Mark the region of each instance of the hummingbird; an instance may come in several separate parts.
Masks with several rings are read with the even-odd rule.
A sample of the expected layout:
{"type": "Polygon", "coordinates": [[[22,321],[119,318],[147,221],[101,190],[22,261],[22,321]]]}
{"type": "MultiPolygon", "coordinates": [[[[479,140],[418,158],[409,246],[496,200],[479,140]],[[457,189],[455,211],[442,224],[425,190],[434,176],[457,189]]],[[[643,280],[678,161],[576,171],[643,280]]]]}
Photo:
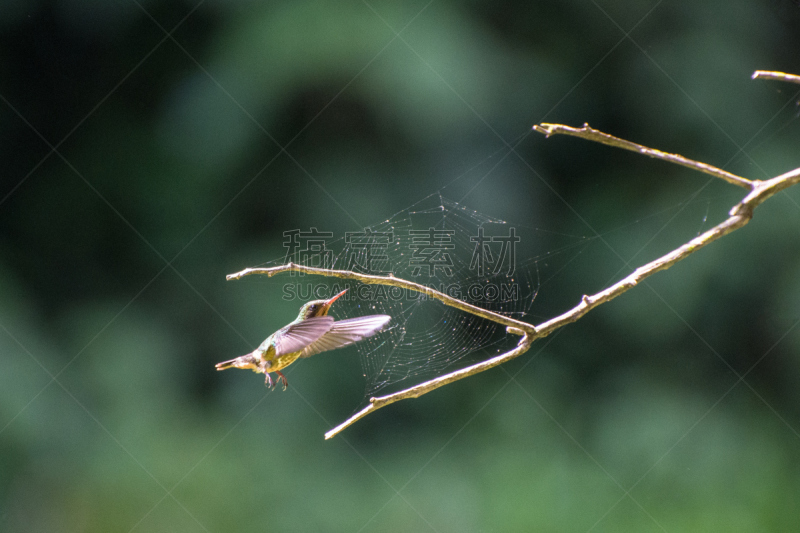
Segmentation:
{"type": "Polygon", "coordinates": [[[302,306],[296,319],[268,337],[252,352],[234,359],[216,364],[216,369],[220,371],[230,368],[249,369],[257,373],[264,373],[266,387],[275,387],[270,372],[276,373],[285,390],[289,384],[281,370],[300,358],[306,358],[321,352],[332,350],[352,344],[379,332],[392,318],[387,315],[374,315],[337,321],[328,314],[333,303],[347,292],[347,288],[330,299],[310,301],[302,306]]]}

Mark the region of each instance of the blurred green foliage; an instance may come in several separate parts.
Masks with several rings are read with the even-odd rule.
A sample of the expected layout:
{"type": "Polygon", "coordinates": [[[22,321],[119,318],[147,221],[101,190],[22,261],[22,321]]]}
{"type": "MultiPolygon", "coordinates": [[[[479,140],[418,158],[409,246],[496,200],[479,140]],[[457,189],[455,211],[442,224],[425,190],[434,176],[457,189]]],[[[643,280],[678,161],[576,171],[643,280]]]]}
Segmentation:
{"type": "Polygon", "coordinates": [[[363,382],[354,349],[293,365],[287,393],[270,392],[249,372],[214,373],[213,363],[246,352],[295,314],[300,303],[281,301],[280,281],[225,282],[225,274],[282,257],[282,231],[313,226],[340,235],[384,219],[435,191],[482,212],[552,232],[537,245],[543,253],[559,248],[563,234],[594,238],[567,268],[553,272],[543,263],[542,285],[531,321],[548,318],[719,221],[743,193],[680,168],[572,139],[545,139],[529,132],[537,121],[583,124],[760,180],[797,167],[797,87],[748,79],[756,68],[799,72],[800,10],[792,0],[678,2],[462,2],[182,1],[14,0],[0,8],[0,531],[796,531],[800,485],[800,328],[800,191],[790,190],[760,207],[752,224],[537,345],[520,359],[417,400],[388,406],[327,443],[321,435],[360,404],[363,382]]]}

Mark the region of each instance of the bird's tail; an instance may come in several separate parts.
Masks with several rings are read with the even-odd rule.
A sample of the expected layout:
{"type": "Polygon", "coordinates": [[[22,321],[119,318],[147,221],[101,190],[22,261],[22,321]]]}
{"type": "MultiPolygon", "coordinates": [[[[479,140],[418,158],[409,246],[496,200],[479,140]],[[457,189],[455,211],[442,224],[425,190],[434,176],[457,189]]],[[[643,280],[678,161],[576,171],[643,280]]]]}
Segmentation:
{"type": "Polygon", "coordinates": [[[238,358],[218,363],[215,365],[217,370],[219,371],[224,370],[231,368],[236,368],[235,364],[238,360],[238,358]]]}

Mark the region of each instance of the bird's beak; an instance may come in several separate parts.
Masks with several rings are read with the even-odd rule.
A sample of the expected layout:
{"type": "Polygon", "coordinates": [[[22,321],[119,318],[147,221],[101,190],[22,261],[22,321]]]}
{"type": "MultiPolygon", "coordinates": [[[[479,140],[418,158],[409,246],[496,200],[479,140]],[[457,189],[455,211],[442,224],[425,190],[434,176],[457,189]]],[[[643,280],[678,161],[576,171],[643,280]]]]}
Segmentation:
{"type": "Polygon", "coordinates": [[[341,297],[347,292],[347,289],[345,289],[327,301],[325,305],[327,310],[328,309],[329,309],[334,302],[341,297]]]}

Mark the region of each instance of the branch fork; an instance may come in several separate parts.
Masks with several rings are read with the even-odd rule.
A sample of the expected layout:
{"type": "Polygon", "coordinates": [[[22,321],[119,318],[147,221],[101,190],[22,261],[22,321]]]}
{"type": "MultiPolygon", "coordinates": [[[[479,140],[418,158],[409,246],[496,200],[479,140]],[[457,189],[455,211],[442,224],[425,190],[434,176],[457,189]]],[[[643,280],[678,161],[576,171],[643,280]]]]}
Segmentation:
{"type": "MultiPolygon", "coordinates": [[[[636,152],[646,156],[670,162],[708,174],[748,190],[748,194],[729,211],[729,218],[660,258],[639,267],[626,277],[594,295],[584,295],[576,306],[561,315],[537,325],[532,325],[467,303],[420,284],[392,276],[376,276],[349,271],[318,268],[291,263],[269,268],[248,268],[227,276],[227,280],[237,280],[250,275],[266,275],[270,277],[283,272],[296,271],[308,274],[356,280],[365,283],[399,287],[419,292],[450,306],[505,326],[508,333],[522,337],[515,348],[492,358],[389,395],[370,398],[367,406],[325,434],[326,440],[331,438],[370,413],[400,400],[419,397],[440,387],[500,365],[525,353],[534,341],[576,321],[596,307],[615,298],[634,287],[649,276],[668,268],[716,240],[746,225],[752,218],[756,207],[779,192],[800,182],[800,167],[766,181],[750,180],[710,165],[689,159],[677,154],[667,153],[606,134],[585,124],[580,129],[559,124],[542,123],[532,128],[548,137],[558,134],[569,135],[636,152]]],[[[755,71],[753,79],[770,79],[800,84],[800,77],[779,72],[755,71]]]]}

